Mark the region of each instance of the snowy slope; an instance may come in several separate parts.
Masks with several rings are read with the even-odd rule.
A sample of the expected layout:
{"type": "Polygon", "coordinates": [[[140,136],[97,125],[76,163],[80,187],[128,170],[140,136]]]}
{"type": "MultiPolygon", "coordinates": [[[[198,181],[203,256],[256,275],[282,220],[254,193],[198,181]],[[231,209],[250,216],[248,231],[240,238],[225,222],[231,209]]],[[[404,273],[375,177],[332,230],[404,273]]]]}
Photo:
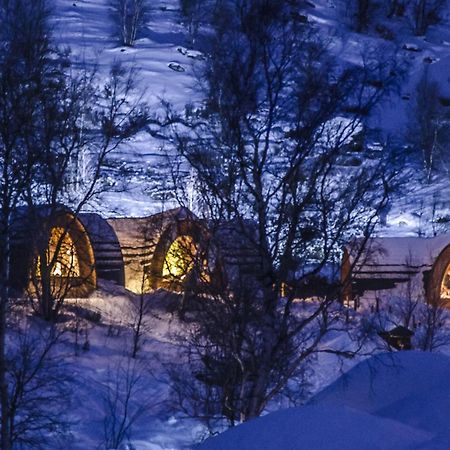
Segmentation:
{"type": "Polygon", "coordinates": [[[198,446],[198,450],[228,450],[232,449],[247,450],[300,450],[304,449],[315,450],[356,450],[360,449],[371,450],[403,450],[415,448],[429,443],[431,436],[427,433],[409,427],[392,420],[378,417],[346,407],[328,407],[307,406],[300,408],[296,408],[279,411],[239,426],[213,438],[208,439],[204,444],[198,446]]]}
{"type": "MultiPolygon", "coordinates": [[[[157,0],[151,3],[151,14],[143,32],[133,48],[121,47],[114,31],[113,9],[110,0],[54,0],[54,35],[58,44],[64,47],[70,47],[75,60],[97,66],[101,76],[105,77],[112,62],[118,61],[127,67],[134,67],[138,72],[138,89],[155,113],[161,110],[160,99],[170,101],[178,111],[182,111],[186,104],[197,101],[202,97],[196,90],[197,85],[195,63],[201,63],[202,55],[194,50],[186,51],[189,42],[186,30],[181,23],[178,0],[157,0]],[[173,70],[168,66],[175,63],[181,71],[173,70]]],[[[436,82],[444,96],[450,93],[448,69],[450,58],[450,40],[449,13],[444,11],[444,22],[429,28],[426,37],[417,37],[413,35],[410,23],[406,18],[392,19],[387,22],[380,10],[368,35],[355,33],[350,27],[344,0],[314,0],[305,11],[309,21],[316,24],[338,60],[360,64],[365,55],[376,52],[380,58],[395,52],[399,61],[407,68],[398,88],[377,109],[369,120],[376,146],[388,142],[402,148],[411,132],[409,123],[415,102],[416,87],[425,67],[429,68],[430,80],[436,82]],[[389,29],[393,36],[387,41],[376,29],[376,25],[389,29]]],[[[106,215],[142,215],[155,212],[175,206],[169,174],[174,165],[170,157],[172,153],[168,143],[151,137],[148,133],[142,133],[115,153],[108,169],[111,180],[120,176],[126,179],[125,186],[121,185],[94,203],[91,208],[106,215]]],[[[423,174],[405,167],[405,174],[408,182],[401,193],[393,200],[388,216],[388,226],[379,232],[383,235],[404,235],[431,234],[448,230],[450,210],[448,182],[441,176],[435,179],[433,185],[423,186],[423,174]],[[432,218],[441,220],[437,226],[429,225],[432,218]]]]}
{"type": "MultiPolygon", "coordinates": [[[[115,28],[114,11],[109,0],[79,0],[73,1],[55,0],[52,19],[54,29],[53,33],[57,44],[63,48],[70,47],[75,66],[86,64],[88,68],[95,67],[98,72],[100,81],[108,76],[109,69],[113,63],[120,63],[125,68],[135,70],[136,96],[149,105],[153,114],[161,113],[161,100],[170,102],[177,110],[183,110],[185,105],[199,98],[195,91],[196,79],[194,72],[193,63],[202,58],[200,52],[186,51],[187,38],[186,31],[180,23],[178,0],[164,0],[151,2],[151,14],[141,36],[132,48],[121,46],[115,28]],[[173,63],[178,70],[170,68],[173,63]]],[[[125,178],[125,190],[122,182],[118,187],[116,192],[110,192],[93,204],[91,208],[106,215],[140,216],[176,206],[174,202],[167,204],[166,197],[171,198],[169,180],[171,162],[168,157],[170,150],[164,142],[153,138],[147,132],[142,132],[131,141],[127,142],[111,156],[109,175],[111,179],[125,178]]]]}
{"type": "Polygon", "coordinates": [[[348,406],[380,417],[389,418],[418,429],[433,433],[435,445],[425,448],[450,448],[450,429],[448,425],[450,417],[450,385],[448,377],[450,372],[450,358],[446,355],[412,351],[392,354],[384,354],[361,363],[315,397],[312,403],[327,407],[348,406]]]}
{"type": "Polygon", "coordinates": [[[199,449],[210,450],[238,449],[245,450],[270,449],[308,449],[312,450],[329,449],[415,449],[442,450],[450,448],[450,384],[447,379],[450,372],[450,358],[443,355],[410,351],[379,355],[361,363],[313,398],[308,406],[280,411],[239,426],[205,442],[199,449]]]}

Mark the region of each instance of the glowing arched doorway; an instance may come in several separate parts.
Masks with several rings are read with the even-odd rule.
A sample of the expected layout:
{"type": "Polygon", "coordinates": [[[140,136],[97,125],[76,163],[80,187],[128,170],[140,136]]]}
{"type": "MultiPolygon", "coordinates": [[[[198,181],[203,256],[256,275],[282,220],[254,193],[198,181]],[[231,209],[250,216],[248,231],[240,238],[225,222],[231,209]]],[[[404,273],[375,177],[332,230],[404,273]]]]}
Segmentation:
{"type": "Polygon", "coordinates": [[[441,283],[440,296],[440,298],[446,301],[450,300],[450,264],[449,264],[446,269],[443,276],[441,283]]]}
{"type": "Polygon", "coordinates": [[[51,275],[55,277],[80,277],[80,265],[78,253],[74,242],[69,233],[61,227],[54,227],[51,231],[47,254],[48,261],[52,261],[52,266],[51,275]]]}
{"type": "Polygon", "coordinates": [[[182,281],[194,266],[197,253],[197,248],[192,237],[188,235],[181,235],[174,240],[169,247],[164,259],[162,271],[162,277],[171,281],[182,281]]]}
{"type": "Polygon", "coordinates": [[[28,289],[31,294],[38,297],[45,296],[51,296],[55,298],[76,297],[83,297],[89,295],[96,287],[96,274],[94,254],[90,240],[84,227],[79,220],[69,212],[64,211],[53,217],[47,219],[49,224],[48,229],[44,225],[33,245],[34,260],[29,278],[28,289]]]}

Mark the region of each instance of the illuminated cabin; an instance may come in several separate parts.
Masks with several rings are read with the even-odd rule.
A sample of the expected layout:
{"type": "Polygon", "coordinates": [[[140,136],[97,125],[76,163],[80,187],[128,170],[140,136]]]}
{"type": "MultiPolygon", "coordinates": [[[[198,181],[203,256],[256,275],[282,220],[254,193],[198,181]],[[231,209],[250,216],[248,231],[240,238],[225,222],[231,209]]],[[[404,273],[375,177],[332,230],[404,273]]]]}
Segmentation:
{"type": "Polygon", "coordinates": [[[36,293],[40,289],[43,272],[49,272],[49,280],[51,292],[53,296],[82,297],[87,296],[96,288],[97,282],[94,253],[89,237],[83,225],[75,215],[64,207],[59,207],[50,213],[48,209],[41,207],[32,215],[23,210],[16,218],[15,231],[11,249],[12,285],[13,290],[19,294],[27,291],[36,293]]]}
{"type": "Polygon", "coordinates": [[[376,238],[370,239],[361,251],[361,241],[356,241],[344,249],[341,273],[342,299],[344,303],[352,303],[361,299],[372,301],[378,298],[400,297],[421,298],[431,304],[437,304],[450,307],[450,235],[446,234],[432,238],[405,237],[395,238],[376,238]]]}
{"type": "Polygon", "coordinates": [[[153,289],[163,288],[177,291],[182,289],[183,284],[191,274],[194,265],[201,256],[208,240],[208,234],[206,226],[187,209],[181,207],[150,216],[139,218],[113,218],[108,220],[119,241],[123,257],[124,271],[124,284],[126,288],[135,293],[148,292],[153,289]]]}
{"type": "MultiPolygon", "coordinates": [[[[262,272],[262,265],[249,236],[233,223],[207,223],[199,219],[187,209],[182,207],[141,218],[112,218],[106,219],[95,213],[82,213],[77,216],[67,208],[60,206],[50,213],[50,208],[43,206],[34,213],[35,218],[24,209],[16,220],[17,225],[12,253],[13,275],[13,287],[18,296],[27,290],[36,293],[44,273],[49,275],[51,286],[58,296],[71,297],[87,297],[97,286],[98,279],[109,280],[135,293],[146,293],[159,288],[175,291],[182,291],[192,282],[210,284],[230,284],[243,277],[256,279],[262,272]],[[30,238],[30,229],[35,230],[30,238]]],[[[255,238],[255,229],[247,224],[247,234],[255,238]]]]}

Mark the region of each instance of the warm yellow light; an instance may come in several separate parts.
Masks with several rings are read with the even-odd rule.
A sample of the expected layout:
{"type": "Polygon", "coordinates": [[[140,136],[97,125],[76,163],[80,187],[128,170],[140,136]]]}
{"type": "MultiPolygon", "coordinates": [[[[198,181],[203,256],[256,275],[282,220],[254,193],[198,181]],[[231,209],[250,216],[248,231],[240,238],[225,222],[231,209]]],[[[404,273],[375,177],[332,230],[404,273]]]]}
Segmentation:
{"type": "Polygon", "coordinates": [[[162,275],[164,277],[182,280],[193,267],[197,250],[192,238],[186,235],[182,235],[172,242],[166,255],[163,266],[162,275]]]}
{"type": "Polygon", "coordinates": [[[442,281],[441,288],[441,298],[450,299],[450,266],[448,266],[442,281]]]}
{"type": "Polygon", "coordinates": [[[80,272],[79,261],[75,245],[72,239],[65,229],[60,227],[56,227],[51,229],[51,233],[48,249],[48,261],[52,261],[59,245],[59,251],[52,269],[51,275],[57,277],[80,277],[80,272]]]}

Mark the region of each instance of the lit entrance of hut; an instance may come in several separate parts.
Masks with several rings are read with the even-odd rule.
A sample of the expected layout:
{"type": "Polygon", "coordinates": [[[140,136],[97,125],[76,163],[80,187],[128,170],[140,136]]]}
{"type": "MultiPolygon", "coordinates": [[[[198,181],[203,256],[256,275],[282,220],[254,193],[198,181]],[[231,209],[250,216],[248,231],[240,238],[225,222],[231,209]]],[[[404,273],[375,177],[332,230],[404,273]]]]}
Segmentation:
{"type": "Polygon", "coordinates": [[[443,277],[441,285],[441,293],[440,298],[444,300],[450,300],[450,265],[448,265],[443,277]]]}
{"type": "Polygon", "coordinates": [[[47,218],[43,216],[43,222],[49,223],[48,229],[44,226],[29,251],[35,255],[29,281],[28,289],[31,294],[38,297],[46,296],[56,298],[84,297],[90,294],[96,287],[96,275],[95,260],[92,245],[84,226],[71,212],[62,210],[57,212],[54,217],[47,218]]]}
{"type": "Polygon", "coordinates": [[[170,246],[166,254],[163,265],[162,277],[171,280],[178,280],[182,281],[193,268],[197,251],[196,246],[192,237],[188,235],[181,235],[174,240],[170,246]]]}
{"type": "Polygon", "coordinates": [[[48,261],[54,261],[53,267],[51,272],[51,276],[56,277],[80,277],[80,266],[77,251],[74,243],[68,232],[60,227],[52,228],[47,252],[48,254],[48,261]],[[56,256],[54,254],[58,252],[56,256]]]}

